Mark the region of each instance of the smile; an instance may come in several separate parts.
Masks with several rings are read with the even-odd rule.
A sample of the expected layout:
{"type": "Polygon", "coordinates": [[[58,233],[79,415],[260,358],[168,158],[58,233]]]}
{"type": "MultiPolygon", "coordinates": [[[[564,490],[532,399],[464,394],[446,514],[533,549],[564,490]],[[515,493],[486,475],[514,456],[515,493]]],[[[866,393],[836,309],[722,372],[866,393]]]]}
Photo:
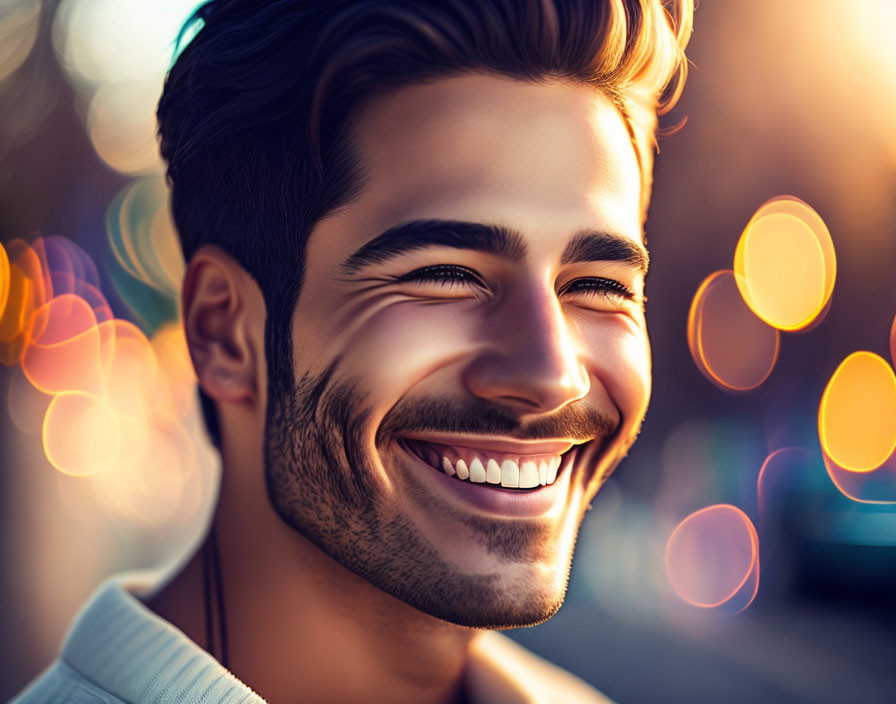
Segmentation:
{"type": "Polygon", "coordinates": [[[469,483],[496,485],[504,488],[529,490],[551,485],[555,482],[565,455],[573,445],[567,442],[552,442],[529,446],[524,445],[496,447],[503,443],[488,443],[490,447],[470,447],[412,438],[403,438],[403,443],[411,452],[433,468],[455,479],[469,483]]]}
{"type": "Polygon", "coordinates": [[[541,517],[561,509],[570,495],[577,453],[582,445],[566,440],[545,441],[536,443],[492,436],[478,436],[428,432],[424,434],[407,435],[397,438],[397,445],[419,470],[415,474],[429,489],[433,497],[444,498],[460,508],[489,516],[510,519],[528,519],[541,517]],[[541,483],[544,462],[544,485],[541,483]]]}

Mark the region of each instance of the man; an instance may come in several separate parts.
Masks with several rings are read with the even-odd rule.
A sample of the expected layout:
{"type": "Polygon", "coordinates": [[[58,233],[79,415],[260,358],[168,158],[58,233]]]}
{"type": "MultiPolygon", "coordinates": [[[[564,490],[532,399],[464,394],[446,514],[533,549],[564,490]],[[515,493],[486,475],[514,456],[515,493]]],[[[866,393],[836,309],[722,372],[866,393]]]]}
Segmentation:
{"type": "Polygon", "coordinates": [[[20,701],[401,702],[605,701],[593,689],[488,630],[534,625],[552,617],[563,601],[578,527],[593,496],[635,439],[649,399],[650,359],[642,305],[647,259],[642,230],[649,193],[656,109],[670,106],[682,84],[692,8],[688,0],[664,8],[658,0],[435,0],[424,2],[215,0],[197,10],[201,28],[168,75],[158,112],[163,156],[168,160],[173,212],[189,265],[182,292],[183,318],[209,430],[222,455],[220,501],[205,545],[172,580],[148,593],[120,579],[106,584],[78,617],[58,660],[20,701]]]}

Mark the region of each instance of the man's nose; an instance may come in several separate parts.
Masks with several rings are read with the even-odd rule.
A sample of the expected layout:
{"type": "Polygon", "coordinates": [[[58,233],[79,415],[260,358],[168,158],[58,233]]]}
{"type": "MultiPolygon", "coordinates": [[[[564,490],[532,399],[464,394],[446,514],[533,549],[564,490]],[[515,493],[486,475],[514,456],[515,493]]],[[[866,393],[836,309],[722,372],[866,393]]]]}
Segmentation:
{"type": "Polygon", "coordinates": [[[485,333],[489,337],[465,370],[464,381],[471,393],[482,398],[512,406],[518,413],[548,413],[586,396],[590,388],[588,372],[580,360],[568,321],[553,291],[536,291],[519,297],[513,303],[496,309],[485,333]]]}

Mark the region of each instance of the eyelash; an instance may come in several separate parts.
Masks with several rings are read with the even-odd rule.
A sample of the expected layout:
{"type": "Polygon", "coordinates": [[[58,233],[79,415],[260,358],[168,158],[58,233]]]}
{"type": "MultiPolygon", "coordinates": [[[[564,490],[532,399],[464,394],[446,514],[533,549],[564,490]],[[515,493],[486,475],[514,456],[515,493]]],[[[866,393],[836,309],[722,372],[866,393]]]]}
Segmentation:
{"type": "MultiPolygon", "coordinates": [[[[397,278],[396,282],[435,282],[441,285],[450,286],[467,283],[473,283],[485,289],[485,284],[473,270],[457,265],[435,265],[415,270],[397,278]]],[[[635,300],[635,294],[627,287],[618,281],[601,277],[588,277],[573,280],[564,286],[559,293],[560,295],[570,292],[571,289],[576,288],[581,291],[597,293],[604,295],[618,294],[627,300],[635,300]]]]}
{"type": "Polygon", "coordinates": [[[473,270],[457,265],[434,265],[415,270],[397,278],[396,282],[435,282],[445,285],[451,285],[468,282],[474,283],[484,288],[485,286],[481,279],[473,270]]]}
{"type": "Polygon", "coordinates": [[[634,300],[635,296],[633,292],[627,287],[621,283],[615,280],[602,277],[587,277],[573,280],[563,287],[559,293],[561,294],[568,293],[573,286],[579,290],[598,292],[604,295],[613,294],[619,294],[627,300],[634,300]]]}

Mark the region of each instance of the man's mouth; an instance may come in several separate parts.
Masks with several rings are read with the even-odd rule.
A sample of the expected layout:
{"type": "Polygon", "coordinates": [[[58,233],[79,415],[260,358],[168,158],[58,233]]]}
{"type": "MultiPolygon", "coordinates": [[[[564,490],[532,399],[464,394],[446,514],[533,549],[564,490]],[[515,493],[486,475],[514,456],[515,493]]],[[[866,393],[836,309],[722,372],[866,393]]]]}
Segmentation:
{"type": "Polygon", "coordinates": [[[474,447],[403,437],[400,442],[411,452],[436,470],[463,482],[484,484],[522,490],[537,489],[554,483],[566,456],[575,446],[568,442],[549,442],[522,448],[508,447],[495,447],[496,443],[491,443],[491,447],[474,447]]]}

